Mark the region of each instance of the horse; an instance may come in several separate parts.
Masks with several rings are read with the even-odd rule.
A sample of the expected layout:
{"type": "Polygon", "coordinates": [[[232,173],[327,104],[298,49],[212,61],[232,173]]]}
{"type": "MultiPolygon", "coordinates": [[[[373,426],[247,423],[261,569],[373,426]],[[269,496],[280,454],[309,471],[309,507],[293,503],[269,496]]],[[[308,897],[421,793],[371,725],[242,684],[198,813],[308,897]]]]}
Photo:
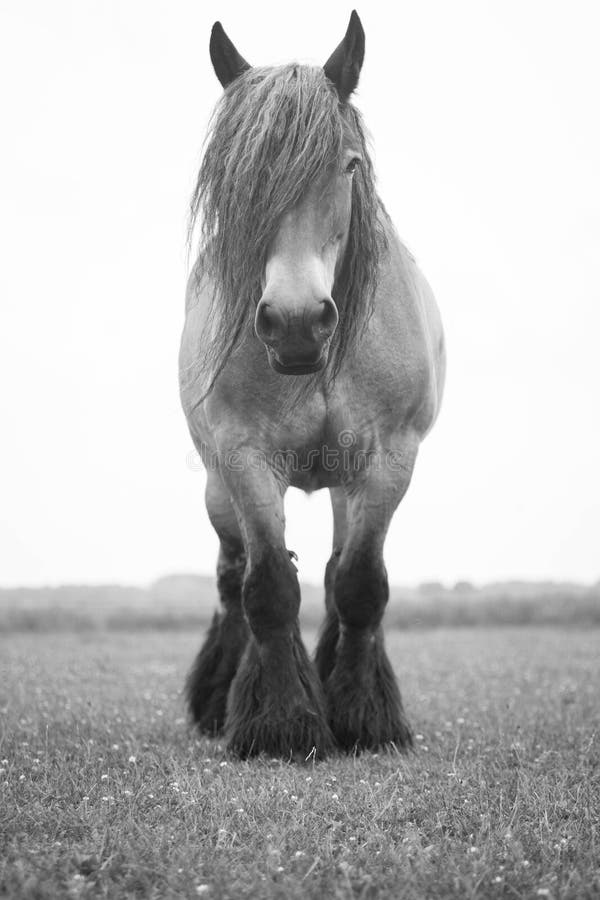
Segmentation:
{"type": "Polygon", "coordinates": [[[224,734],[228,750],[242,759],[259,754],[295,760],[394,746],[401,751],[412,747],[412,733],[384,642],[382,622],[389,591],[382,549],[391,518],[409,486],[419,444],[436,420],[443,392],[445,361],[443,329],[432,291],[398,236],[377,191],[363,120],[350,98],[357,86],[364,57],[366,35],[354,10],[344,37],[323,67],[296,64],[254,68],[242,57],[218,21],[213,25],[209,45],[212,65],[224,90],[211,120],[191,205],[190,235],[200,230],[200,248],[189,278],[180,355],[180,395],[192,438],[207,470],[205,506],[220,543],[216,575],[220,604],[185,684],[191,719],[204,734],[224,734]],[[289,486],[305,490],[329,489],[333,515],[333,547],[325,572],[325,614],[314,658],[309,658],[299,628],[300,591],[294,553],[285,546],[284,496],[289,486]]]}

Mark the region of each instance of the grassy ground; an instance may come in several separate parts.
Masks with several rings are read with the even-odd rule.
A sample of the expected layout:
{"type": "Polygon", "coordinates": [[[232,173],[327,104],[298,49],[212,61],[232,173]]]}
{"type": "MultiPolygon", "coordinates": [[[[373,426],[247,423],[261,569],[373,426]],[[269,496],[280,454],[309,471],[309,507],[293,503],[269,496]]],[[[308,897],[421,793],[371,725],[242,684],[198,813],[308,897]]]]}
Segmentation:
{"type": "Polygon", "coordinates": [[[0,896],[14,898],[110,897],[189,898],[465,898],[600,897],[600,632],[547,628],[455,629],[388,634],[388,644],[417,734],[417,753],[407,758],[383,753],[302,766],[267,760],[244,763],[229,759],[218,742],[198,739],[187,728],[180,690],[199,638],[182,633],[7,635],[0,639],[0,896]]]}

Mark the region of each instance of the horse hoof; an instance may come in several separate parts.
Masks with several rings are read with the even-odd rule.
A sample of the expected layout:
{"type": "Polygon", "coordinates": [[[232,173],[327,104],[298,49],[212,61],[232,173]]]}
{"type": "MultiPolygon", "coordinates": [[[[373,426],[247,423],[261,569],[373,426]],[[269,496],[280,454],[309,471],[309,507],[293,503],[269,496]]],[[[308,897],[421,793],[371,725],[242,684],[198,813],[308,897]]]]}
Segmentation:
{"type": "Polygon", "coordinates": [[[216,611],[204,643],[197,656],[186,682],[186,696],[191,719],[201,732],[214,736],[222,733],[225,721],[227,698],[246,640],[245,627],[216,611]]]}
{"type": "Polygon", "coordinates": [[[346,751],[375,750],[392,744],[399,750],[408,750],[413,744],[411,728],[404,711],[397,681],[381,640],[377,640],[371,647],[369,654],[352,667],[342,653],[325,684],[325,690],[328,712],[328,720],[335,739],[341,748],[346,751]]]}
{"type": "Polygon", "coordinates": [[[302,762],[317,759],[323,759],[331,754],[334,749],[333,739],[326,723],[320,722],[316,714],[308,710],[291,710],[285,710],[285,717],[277,722],[272,715],[267,723],[261,716],[245,722],[232,722],[227,724],[228,749],[235,755],[243,759],[257,756],[262,754],[292,762],[302,762]]]}
{"type": "Polygon", "coordinates": [[[264,754],[289,760],[299,761],[311,758],[324,758],[334,750],[334,742],[327,722],[321,684],[303,646],[299,632],[293,635],[293,653],[281,657],[279,671],[261,654],[253,641],[249,643],[231,687],[228,699],[225,731],[230,751],[243,758],[264,754]]]}

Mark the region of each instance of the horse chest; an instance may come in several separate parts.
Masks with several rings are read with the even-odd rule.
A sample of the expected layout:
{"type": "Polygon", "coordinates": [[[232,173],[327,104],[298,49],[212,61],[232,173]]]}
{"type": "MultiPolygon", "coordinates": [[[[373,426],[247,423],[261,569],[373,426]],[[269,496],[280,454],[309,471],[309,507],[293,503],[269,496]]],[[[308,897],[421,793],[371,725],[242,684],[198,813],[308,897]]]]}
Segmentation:
{"type": "Polygon", "coordinates": [[[379,428],[375,427],[367,410],[353,410],[339,398],[328,398],[317,404],[310,404],[303,415],[299,415],[277,434],[273,435],[271,441],[280,448],[278,459],[276,450],[275,464],[290,485],[307,491],[336,486],[346,482],[363,469],[366,461],[379,451],[381,435],[379,428]]]}

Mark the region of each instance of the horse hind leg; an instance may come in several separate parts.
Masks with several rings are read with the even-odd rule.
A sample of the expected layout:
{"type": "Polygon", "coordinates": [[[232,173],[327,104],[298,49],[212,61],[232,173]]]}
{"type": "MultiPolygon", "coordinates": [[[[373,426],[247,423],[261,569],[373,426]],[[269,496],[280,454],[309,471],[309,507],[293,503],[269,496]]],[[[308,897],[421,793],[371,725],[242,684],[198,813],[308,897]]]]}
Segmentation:
{"type": "Polygon", "coordinates": [[[341,551],[334,549],[326,567],[325,582],[325,617],[321,627],[315,653],[315,665],[321,681],[325,683],[335,665],[336,649],[339,637],[339,618],[333,596],[333,590],[336,570],[341,551]]]}
{"type": "Polygon", "coordinates": [[[202,732],[213,735],[221,733],[225,724],[227,696],[247,642],[248,632],[241,605],[241,590],[246,560],[241,537],[230,502],[222,485],[211,483],[209,475],[209,485],[207,489],[207,506],[211,520],[221,538],[221,543],[217,568],[217,581],[221,610],[215,612],[209,631],[187,678],[186,691],[188,706],[192,720],[202,732]]]}
{"type": "Polygon", "coordinates": [[[321,681],[325,683],[334,667],[336,656],[336,649],[339,637],[339,617],[335,604],[334,594],[335,578],[347,530],[347,508],[346,499],[342,488],[331,488],[330,493],[334,521],[332,553],[327,564],[325,574],[325,618],[321,628],[315,654],[315,664],[321,681]]]}

